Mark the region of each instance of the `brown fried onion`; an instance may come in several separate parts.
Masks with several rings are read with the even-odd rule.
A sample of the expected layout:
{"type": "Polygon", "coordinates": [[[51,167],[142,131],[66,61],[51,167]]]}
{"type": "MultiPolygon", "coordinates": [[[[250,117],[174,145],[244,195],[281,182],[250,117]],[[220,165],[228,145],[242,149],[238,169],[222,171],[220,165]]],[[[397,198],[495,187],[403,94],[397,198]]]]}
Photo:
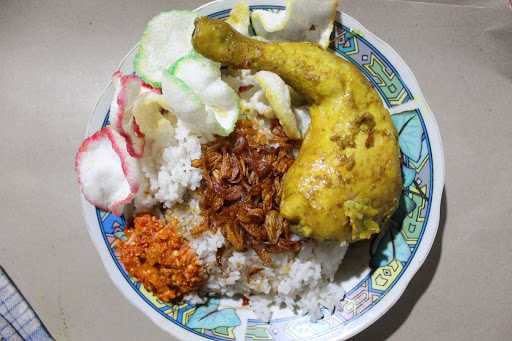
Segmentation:
{"type": "Polygon", "coordinates": [[[201,198],[201,206],[204,223],[212,231],[220,230],[233,249],[240,251],[254,250],[265,265],[272,265],[271,253],[298,252],[301,247],[300,241],[292,240],[287,220],[279,214],[282,177],[294,161],[293,149],[297,147],[297,143],[289,139],[277,121],[273,121],[271,127],[272,136],[268,137],[259,132],[251,120],[242,120],[237,123],[235,131],[228,137],[219,137],[212,142],[202,146],[202,158],[193,162],[193,166],[203,169],[203,180],[199,191],[201,198]]]}

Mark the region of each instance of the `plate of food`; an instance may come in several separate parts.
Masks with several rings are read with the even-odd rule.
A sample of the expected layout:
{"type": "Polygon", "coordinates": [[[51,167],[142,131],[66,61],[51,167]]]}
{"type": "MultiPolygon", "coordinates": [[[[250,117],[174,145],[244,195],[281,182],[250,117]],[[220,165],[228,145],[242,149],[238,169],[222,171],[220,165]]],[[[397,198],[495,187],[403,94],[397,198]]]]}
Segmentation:
{"type": "Polygon", "coordinates": [[[137,45],[123,59],[93,111],[75,161],[87,228],[112,281],[130,302],[163,329],[182,340],[341,340],[355,335],[378,319],[397,301],[429,253],[437,231],[444,178],[444,160],[439,128],[411,70],[393,49],[345,13],[340,13],[337,0],[238,1],[222,0],[206,4],[193,11],[167,10],[150,19],[137,45]]]}

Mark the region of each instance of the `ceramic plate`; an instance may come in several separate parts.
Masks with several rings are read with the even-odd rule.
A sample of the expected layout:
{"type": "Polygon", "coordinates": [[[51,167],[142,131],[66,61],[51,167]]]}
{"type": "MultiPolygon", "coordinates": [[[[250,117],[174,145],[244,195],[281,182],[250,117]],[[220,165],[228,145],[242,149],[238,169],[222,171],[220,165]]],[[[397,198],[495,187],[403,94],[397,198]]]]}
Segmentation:
{"type": "MultiPolygon", "coordinates": [[[[402,154],[404,182],[401,204],[390,229],[370,242],[357,243],[350,248],[336,280],[342,281],[346,291],[345,298],[336,304],[334,315],[325,314],[324,318],[315,323],[310,323],[308,316],[298,316],[289,311],[280,311],[269,324],[257,320],[252,312],[226,299],[211,299],[207,305],[199,307],[187,304],[171,305],[159,301],[126,273],[111,244],[124,234],[125,219],[97,209],[83,199],[83,209],[89,232],[96,246],[110,277],[126,298],[159,326],[173,335],[184,340],[210,339],[215,340],[341,340],[352,336],[369,326],[386,312],[399,299],[412,277],[420,268],[428,254],[434,240],[438,226],[441,197],[444,181],[444,162],[440,134],[435,118],[428,105],[411,70],[393,49],[362,26],[358,21],[343,13],[338,15],[332,38],[331,49],[357,67],[375,87],[392,115],[393,122],[399,133],[399,142],[402,154]]],[[[100,99],[89,121],[86,134],[89,135],[108,124],[108,111],[114,89],[109,85],[100,99]]],[[[236,0],[214,1],[197,9],[199,14],[221,19],[227,17],[236,0]]],[[[261,9],[272,11],[284,10],[283,1],[249,1],[252,10],[261,9]]],[[[122,61],[120,68],[124,73],[133,73],[132,64],[135,48],[122,61]]]]}

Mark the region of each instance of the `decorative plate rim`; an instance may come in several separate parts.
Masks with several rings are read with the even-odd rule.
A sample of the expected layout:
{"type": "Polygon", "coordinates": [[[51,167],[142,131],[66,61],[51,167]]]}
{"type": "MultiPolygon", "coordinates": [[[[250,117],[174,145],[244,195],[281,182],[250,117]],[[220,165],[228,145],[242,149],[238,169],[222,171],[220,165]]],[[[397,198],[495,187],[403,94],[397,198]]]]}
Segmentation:
{"type": "MultiPolygon", "coordinates": [[[[421,108],[421,116],[424,122],[430,144],[432,156],[432,168],[434,172],[431,197],[430,211],[427,217],[428,221],[424,229],[429,232],[424,234],[410,262],[400,278],[378,302],[359,319],[351,323],[351,328],[343,335],[339,335],[339,328],[321,336],[333,340],[340,340],[354,336],[371,325],[388,311],[400,298],[414,276],[421,267],[429,253],[435,239],[439,224],[441,205],[441,200],[444,186],[445,172],[444,155],[441,136],[435,116],[429,107],[414,75],[409,67],[392,47],[365,28],[356,20],[347,14],[338,12],[338,16],[342,18],[343,23],[364,33],[364,38],[380,51],[386,51],[385,57],[399,70],[401,75],[406,74],[409,79],[407,85],[415,95],[414,99],[395,108],[390,112],[397,112],[404,111],[410,108],[421,108]]],[[[205,340],[205,338],[186,329],[176,323],[172,323],[159,314],[136,293],[123,276],[113,261],[112,257],[104,241],[102,233],[98,233],[98,223],[96,219],[96,209],[81,196],[83,214],[89,234],[99,254],[103,264],[110,278],[129,302],[140,310],[162,329],[176,337],[191,340],[205,340]]],[[[99,127],[94,118],[100,104],[112,96],[112,82],[109,82],[96,103],[89,118],[85,133],[86,137],[99,127]]],[[[198,7],[194,11],[199,12],[209,10],[210,7],[220,6],[229,10],[236,1],[232,0],[216,0],[198,7]]],[[[284,1],[279,0],[248,0],[250,5],[284,6],[284,1]]],[[[117,68],[122,66],[137,47],[137,43],[123,58],[117,68]]],[[[217,8],[211,13],[218,13],[223,9],[217,8]]]]}

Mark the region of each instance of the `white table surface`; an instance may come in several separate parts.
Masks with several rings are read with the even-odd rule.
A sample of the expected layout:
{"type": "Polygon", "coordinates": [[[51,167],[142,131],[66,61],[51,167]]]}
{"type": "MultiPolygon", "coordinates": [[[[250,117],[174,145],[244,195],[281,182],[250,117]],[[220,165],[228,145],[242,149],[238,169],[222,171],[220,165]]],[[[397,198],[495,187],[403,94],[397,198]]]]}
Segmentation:
{"type": "MultiPolygon", "coordinates": [[[[0,148],[0,262],[35,308],[57,340],[173,340],[126,300],[110,281],[90,240],[83,221],[73,163],[74,154],[81,140],[90,111],[120,59],[138,39],[147,20],[160,11],[175,8],[191,9],[201,4],[201,0],[131,1],[31,1],[0,0],[0,148]]],[[[395,48],[413,70],[438,120],[444,141],[447,171],[442,223],[433,249],[425,264],[394,308],[365,332],[357,336],[356,340],[507,340],[512,336],[512,14],[501,0],[453,0],[429,2],[378,0],[345,0],[342,8],[395,48]]]]}

